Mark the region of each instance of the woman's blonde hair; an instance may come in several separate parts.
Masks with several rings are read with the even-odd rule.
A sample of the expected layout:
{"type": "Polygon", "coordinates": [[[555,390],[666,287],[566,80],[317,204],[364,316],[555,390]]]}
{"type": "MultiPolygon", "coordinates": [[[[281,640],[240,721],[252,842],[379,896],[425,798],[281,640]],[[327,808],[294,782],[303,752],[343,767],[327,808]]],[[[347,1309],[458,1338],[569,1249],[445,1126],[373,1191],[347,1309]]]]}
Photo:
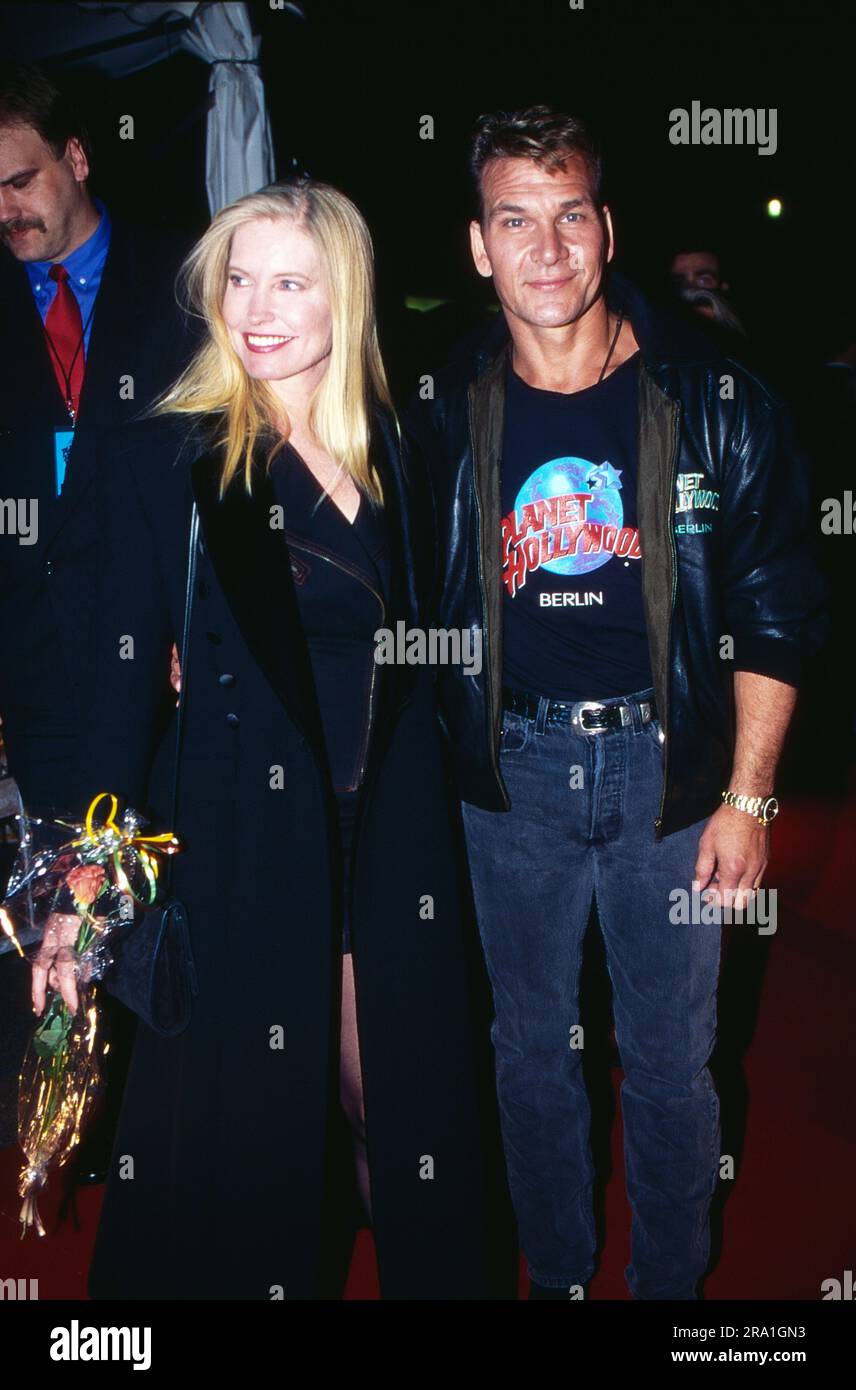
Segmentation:
{"type": "MultiPolygon", "coordinates": [[[[378,342],[374,301],[374,265],[370,232],[358,208],[336,188],[305,177],[274,183],[221,209],[183,263],[178,280],[186,306],[208,325],[205,340],[179,378],[156,403],[152,413],[204,414],[222,412],[225,431],[218,442],[224,448],[220,496],[241,469],[247,491],[251,491],[254,451],[259,440],[272,437],[275,421],[281,421],[286,412],[268,383],[249,377],[234,347],[221,310],[234,231],[259,218],[290,219],[316,241],[332,313],[332,345],[328,368],[311,402],[309,425],[318,441],[363,492],[379,503],[382,499],[380,480],[369,462],[370,408],[373,399],[393,410],[378,342]]],[[[277,432],[265,460],[268,467],[285,439],[277,432]]],[[[285,438],[290,426],[285,416],[285,438]]]]}

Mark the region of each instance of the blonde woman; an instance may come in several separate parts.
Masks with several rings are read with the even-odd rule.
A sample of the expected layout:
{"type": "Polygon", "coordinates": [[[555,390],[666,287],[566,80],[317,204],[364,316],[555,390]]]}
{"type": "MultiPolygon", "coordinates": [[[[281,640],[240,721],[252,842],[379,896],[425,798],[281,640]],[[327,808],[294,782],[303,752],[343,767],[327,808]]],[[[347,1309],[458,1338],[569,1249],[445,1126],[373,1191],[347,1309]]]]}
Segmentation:
{"type": "MultiPolygon", "coordinates": [[[[206,327],[202,347],[150,419],[114,436],[102,460],[98,485],[105,545],[93,733],[85,751],[93,795],[107,788],[165,820],[171,769],[169,653],[180,637],[192,501],[198,506],[201,532],[184,689],[186,701],[177,829],[187,847],[175,863],[174,889],[188,907],[200,987],[190,1028],[166,1040],[139,1024],[90,1277],[93,1298],[310,1298],[339,1296],[334,1262],[355,1172],[366,1220],[373,1225],[384,1298],[488,1298],[496,1286],[487,1243],[494,1221],[489,1173],[495,1140],[489,1061],[472,993],[480,988],[430,667],[375,662],[376,632],[420,624],[433,566],[432,508],[416,459],[405,461],[376,338],[370,234],[354,204],[330,186],[303,179],[274,185],[219,211],[184,267],[188,291],[206,327]]],[[[49,978],[75,1003],[73,975],[43,961],[33,982],[37,1009],[49,978]]]]}

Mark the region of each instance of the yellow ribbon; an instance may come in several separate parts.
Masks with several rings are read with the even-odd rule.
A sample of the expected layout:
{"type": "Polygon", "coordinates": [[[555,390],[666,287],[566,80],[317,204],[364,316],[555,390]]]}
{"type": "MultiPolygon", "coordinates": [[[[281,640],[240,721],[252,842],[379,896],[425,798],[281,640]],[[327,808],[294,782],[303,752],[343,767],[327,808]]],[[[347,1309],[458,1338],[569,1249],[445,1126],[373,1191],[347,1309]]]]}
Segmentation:
{"type": "Polygon", "coordinates": [[[166,832],[156,835],[145,835],[132,832],[117,824],[115,818],[119,802],[115,795],[103,791],[91,801],[86,814],[83,836],[72,842],[74,845],[97,844],[104,841],[109,833],[115,834],[121,842],[112,855],[120,888],[135,897],[120,858],[122,849],[131,847],[136,849],[150,889],[150,901],[154,900],[158,870],[157,860],[146,846],[165,846],[162,850],[155,850],[155,854],[180,852],[181,844],[172,832],[166,832]],[[105,798],[110,800],[110,809],[101,827],[94,826],[96,809],[105,798]]]}

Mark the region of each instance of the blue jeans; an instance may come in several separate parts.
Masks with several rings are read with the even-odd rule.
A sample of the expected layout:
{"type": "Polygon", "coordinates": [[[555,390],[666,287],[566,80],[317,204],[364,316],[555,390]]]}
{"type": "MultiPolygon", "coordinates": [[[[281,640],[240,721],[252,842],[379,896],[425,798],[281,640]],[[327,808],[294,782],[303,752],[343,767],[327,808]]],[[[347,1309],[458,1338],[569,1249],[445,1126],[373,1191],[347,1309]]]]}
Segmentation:
{"type": "Polygon", "coordinates": [[[718,1101],[707,1065],[714,1044],[721,927],[671,924],[669,893],[690,888],[703,821],[655,842],[653,829],[662,790],[662,755],[658,722],[643,724],[637,706],[631,706],[632,723],[618,730],[589,734],[546,722],[547,701],[542,697],[535,720],[505,711],[499,763],[513,806],[509,812],[489,812],[464,804],[463,813],[480,932],[494,996],[497,1087],[511,1191],[531,1279],[554,1288],[587,1283],[594,1270],[596,1241],[592,1196],[593,1168],[589,1142],[590,1116],[579,1047],[579,978],[582,949],[593,893],[596,899],[612,985],[615,1027],[624,1073],[621,1091],[628,1195],[632,1206],[632,1257],[625,1276],[634,1298],[693,1299],[709,1257],[709,1207],[718,1176],[720,1142],[718,1101]]]}

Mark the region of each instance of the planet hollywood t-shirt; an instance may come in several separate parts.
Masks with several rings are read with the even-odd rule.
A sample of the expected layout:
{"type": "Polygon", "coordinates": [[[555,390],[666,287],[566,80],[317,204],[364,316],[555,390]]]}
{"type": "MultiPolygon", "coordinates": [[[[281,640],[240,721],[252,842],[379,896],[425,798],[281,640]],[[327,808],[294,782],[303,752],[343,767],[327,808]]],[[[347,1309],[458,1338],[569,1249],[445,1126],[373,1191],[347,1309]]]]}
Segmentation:
{"type": "Polygon", "coordinates": [[[508,365],[504,445],[502,463],[503,647],[504,684],[561,700],[610,698],[649,688],[652,683],[641,590],[641,555],[636,513],[638,351],[597,385],[568,395],[530,387],[508,365]]]}

